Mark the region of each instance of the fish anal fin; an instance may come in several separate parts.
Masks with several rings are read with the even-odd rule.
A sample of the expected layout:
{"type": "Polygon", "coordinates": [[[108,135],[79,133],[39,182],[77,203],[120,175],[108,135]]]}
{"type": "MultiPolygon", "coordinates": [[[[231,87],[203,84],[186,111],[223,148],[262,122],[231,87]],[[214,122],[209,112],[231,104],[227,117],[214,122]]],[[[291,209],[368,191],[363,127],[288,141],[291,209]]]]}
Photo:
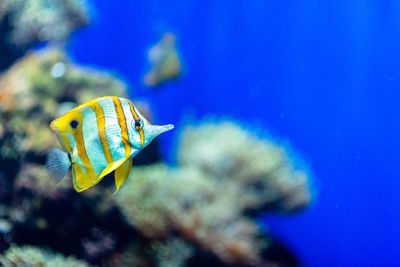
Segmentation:
{"type": "MultiPolygon", "coordinates": [[[[77,184],[75,182],[74,185],[75,189],[78,193],[79,192],[83,191],[95,185],[101,181],[106,175],[114,171],[126,161],[125,157],[124,159],[123,159],[113,162],[110,163],[93,182],[88,185],[84,186],[77,186],[77,184]]],[[[74,181],[78,180],[78,184],[80,179],[80,178],[87,179],[89,178],[83,176],[83,174],[81,178],[78,174],[77,179],[75,176],[75,172],[73,175],[74,181]]]]}
{"type": "Polygon", "coordinates": [[[98,179],[101,179],[108,174],[115,170],[123,164],[126,160],[125,158],[111,163],[103,170],[98,179]]]}
{"type": "Polygon", "coordinates": [[[131,170],[132,166],[132,159],[129,158],[120,166],[115,170],[115,178],[116,190],[114,194],[118,191],[120,187],[126,180],[131,170]]]}

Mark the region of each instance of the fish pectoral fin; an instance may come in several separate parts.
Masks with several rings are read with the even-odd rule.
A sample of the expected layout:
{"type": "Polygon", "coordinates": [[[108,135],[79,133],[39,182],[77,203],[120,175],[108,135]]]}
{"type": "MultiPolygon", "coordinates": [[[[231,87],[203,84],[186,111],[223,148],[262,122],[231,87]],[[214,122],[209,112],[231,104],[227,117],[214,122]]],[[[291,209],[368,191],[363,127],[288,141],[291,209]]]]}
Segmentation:
{"type": "Polygon", "coordinates": [[[46,158],[46,165],[47,169],[51,175],[57,183],[61,181],[61,180],[66,174],[71,166],[71,162],[67,152],[65,152],[55,148],[54,148],[50,150],[49,151],[46,158]]]}
{"type": "Polygon", "coordinates": [[[131,170],[132,166],[132,160],[133,159],[129,158],[120,166],[115,170],[115,178],[116,190],[114,194],[118,191],[120,187],[126,180],[131,170]]]}

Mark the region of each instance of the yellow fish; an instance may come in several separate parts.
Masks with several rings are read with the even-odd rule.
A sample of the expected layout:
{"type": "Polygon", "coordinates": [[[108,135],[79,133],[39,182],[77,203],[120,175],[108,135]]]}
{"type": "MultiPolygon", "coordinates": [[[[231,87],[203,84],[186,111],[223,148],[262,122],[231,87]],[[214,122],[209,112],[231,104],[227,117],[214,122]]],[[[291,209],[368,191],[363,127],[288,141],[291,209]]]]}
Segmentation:
{"type": "Polygon", "coordinates": [[[65,151],[53,148],[48,154],[46,164],[54,179],[61,180],[72,165],[73,186],[78,193],[85,190],[100,182],[102,178],[115,170],[116,193],[131,171],[133,157],[145,147],[158,135],[174,128],[172,124],[160,126],[150,124],[129,100],[114,96],[108,96],[92,100],[75,108],[50,123],[51,128],[56,134],[65,151]]]}

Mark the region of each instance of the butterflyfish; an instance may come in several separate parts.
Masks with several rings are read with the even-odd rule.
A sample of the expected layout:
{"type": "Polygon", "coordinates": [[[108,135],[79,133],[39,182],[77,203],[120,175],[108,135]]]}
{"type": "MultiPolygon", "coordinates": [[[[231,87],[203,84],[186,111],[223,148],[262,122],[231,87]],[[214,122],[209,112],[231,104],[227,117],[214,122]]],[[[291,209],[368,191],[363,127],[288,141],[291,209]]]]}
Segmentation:
{"type": "Polygon", "coordinates": [[[49,151],[46,164],[51,175],[58,181],[62,179],[71,167],[72,171],[73,185],[76,191],[80,192],[89,188],[101,181],[104,176],[114,171],[116,193],[125,181],[131,170],[133,157],[151,142],[156,136],[174,128],[172,124],[160,126],[150,124],[128,99],[112,96],[107,96],[92,100],[73,109],[51,122],[50,127],[56,134],[63,150],[54,148],[49,151]]]}

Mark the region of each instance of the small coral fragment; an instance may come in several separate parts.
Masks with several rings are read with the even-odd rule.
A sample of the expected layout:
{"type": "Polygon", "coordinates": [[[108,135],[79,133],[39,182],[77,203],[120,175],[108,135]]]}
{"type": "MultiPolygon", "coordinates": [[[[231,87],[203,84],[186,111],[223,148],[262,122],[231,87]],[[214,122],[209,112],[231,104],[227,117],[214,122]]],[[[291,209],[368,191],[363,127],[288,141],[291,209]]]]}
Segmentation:
{"type": "Polygon", "coordinates": [[[175,267],[186,266],[187,259],[191,257],[193,253],[193,248],[183,240],[178,238],[173,238],[167,240],[163,242],[158,241],[151,243],[150,248],[150,253],[155,255],[155,259],[157,263],[157,266],[162,267],[175,267]]]}
{"type": "Polygon", "coordinates": [[[73,267],[89,267],[90,265],[84,261],[79,260],[72,256],[67,257],[59,253],[55,253],[52,251],[39,248],[31,246],[26,245],[21,247],[12,246],[1,256],[0,254],[0,262],[2,266],[9,267],[15,266],[38,267],[54,267],[58,266],[73,267]]]}
{"type": "Polygon", "coordinates": [[[181,70],[181,65],[179,57],[175,45],[175,36],[171,33],[165,33],[160,41],[154,46],[150,50],[148,56],[149,61],[152,65],[151,71],[144,77],[144,81],[146,85],[151,86],[156,86],[170,79],[173,79],[179,77],[181,70]]]}

